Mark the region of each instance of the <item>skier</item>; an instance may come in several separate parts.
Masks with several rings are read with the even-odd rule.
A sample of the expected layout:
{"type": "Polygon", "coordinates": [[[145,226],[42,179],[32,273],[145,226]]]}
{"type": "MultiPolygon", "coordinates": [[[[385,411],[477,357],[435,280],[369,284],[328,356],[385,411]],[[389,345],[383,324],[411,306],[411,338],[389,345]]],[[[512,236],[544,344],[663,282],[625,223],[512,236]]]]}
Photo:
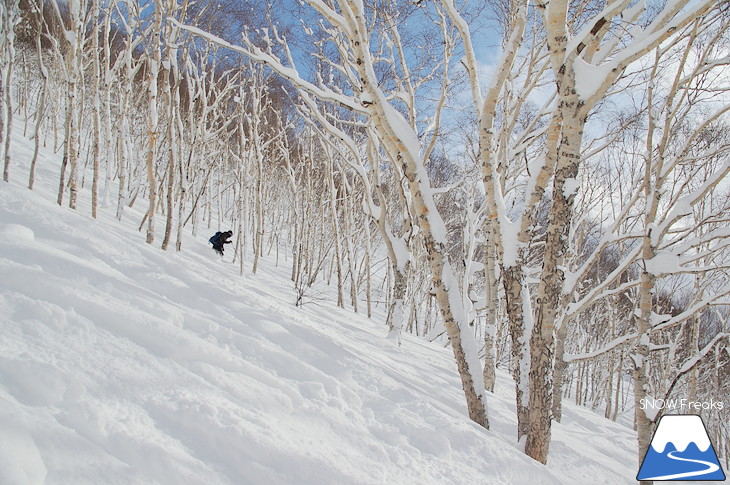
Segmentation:
{"type": "Polygon", "coordinates": [[[213,245],[213,249],[221,256],[225,255],[224,254],[224,244],[230,244],[232,241],[227,240],[232,236],[233,232],[229,230],[225,232],[215,232],[217,233],[208,240],[213,245]]]}

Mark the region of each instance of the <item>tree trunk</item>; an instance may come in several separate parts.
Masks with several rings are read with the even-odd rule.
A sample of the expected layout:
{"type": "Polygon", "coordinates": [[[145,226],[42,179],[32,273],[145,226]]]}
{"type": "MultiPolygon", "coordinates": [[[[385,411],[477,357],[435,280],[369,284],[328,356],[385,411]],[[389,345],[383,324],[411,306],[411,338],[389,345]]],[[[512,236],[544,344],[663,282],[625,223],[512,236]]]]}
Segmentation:
{"type": "Polygon", "coordinates": [[[561,423],[562,415],[562,397],[565,378],[565,372],[568,366],[563,357],[565,350],[565,341],[567,334],[568,322],[563,321],[557,332],[555,342],[555,363],[552,395],[552,413],[554,420],[561,423]]]}
{"type": "Polygon", "coordinates": [[[388,338],[395,341],[398,346],[401,342],[401,336],[403,329],[405,317],[405,300],[407,289],[407,277],[405,273],[411,264],[407,264],[405,270],[401,271],[395,264],[391,264],[393,276],[393,288],[386,320],[386,324],[389,330],[388,338]]]}
{"type": "MultiPolygon", "coordinates": [[[[572,202],[562,197],[564,184],[559,182],[569,177],[561,177],[559,167],[553,194],[553,209],[550,213],[555,215],[549,223],[543,269],[543,274],[537,294],[537,312],[530,339],[530,384],[527,439],[525,445],[525,453],[543,464],[547,462],[551,433],[551,413],[552,405],[555,323],[562,296],[564,274],[562,268],[572,210],[572,202]]],[[[572,179],[577,173],[578,159],[564,168],[572,179]]],[[[576,156],[579,157],[579,145],[576,149],[576,156]]],[[[581,138],[577,137],[578,145],[581,138]]]]}
{"type": "Polygon", "coordinates": [[[146,166],[149,196],[149,205],[147,213],[146,243],[153,244],[155,236],[155,216],[157,200],[157,191],[155,175],[155,166],[157,151],[157,141],[159,125],[157,101],[158,95],[158,78],[161,59],[161,44],[160,40],[162,21],[162,6],[160,0],[155,0],[154,20],[150,50],[148,54],[148,115],[147,119],[148,129],[148,144],[146,160],[146,166]]]}
{"type": "MultiPolygon", "coordinates": [[[[69,207],[76,210],[77,204],[78,185],[77,176],[77,167],[80,149],[80,125],[82,118],[82,108],[79,104],[78,98],[79,80],[79,62],[76,58],[80,55],[76,41],[72,41],[70,47],[70,52],[68,56],[68,84],[67,127],[68,131],[67,140],[67,160],[69,172],[67,185],[69,192],[69,207]]],[[[80,29],[76,29],[77,36],[80,35],[80,29]]]]}
{"type": "Polygon", "coordinates": [[[530,299],[525,288],[525,277],[521,266],[515,266],[502,269],[502,278],[505,289],[505,296],[507,313],[509,320],[509,329],[511,340],[513,364],[513,376],[515,383],[515,388],[517,423],[517,441],[527,435],[528,427],[527,405],[529,397],[529,357],[527,341],[527,336],[532,326],[532,311],[530,299]]]}
{"type": "Polygon", "coordinates": [[[172,64],[171,53],[169,47],[166,55],[167,63],[164,67],[162,75],[164,99],[167,106],[168,118],[168,130],[169,146],[167,170],[166,205],[166,214],[165,229],[161,248],[167,251],[172,236],[174,221],[174,204],[175,176],[177,149],[176,116],[176,108],[179,103],[176,98],[174,103],[170,82],[170,65],[172,64]]]}
{"type": "Polygon", "coordinates": [[[13,118],[12,99],[12,80],[15,54],[14,29],[20,18],[17,0],[10,0],[6,5],[0,8],[0,21],[2,21],[0,32],[4,37],[2,40],[3,44],[2,54],[5,59],[2,65],[1,73],[2,93],[1,92],[3,122],[2,131],[3,137],[0,141],[2,148],[0,152],[4,160],[3,179],[5,182],[9,182],[10,159],[11,161],[10,151],[12,135],[12,122],[13,118]]]}
{"type": "MultiPolygon", "coordinates": [[[[638,341],[631,356],[633,367],[635,422],[637,431],[638,453],[638,466],[640,466],[650,444],[654,427],[653,416],[649,416],[644,406],[649,384],[647,378],[650,336],[650,320],[652,305],[652,293],[655,280],[654,276],[644,270],[641,275],[640,298],[639,306],[640,316],[637,320],[638,341]]],[[[645,257],[653,252],[648,242],[649,238],[645,238],[645,257]]],[[[651,485],[653,481],[641,481],[641,485],[651,485]]]]}
{"type": "Polygon", "coordinates": [[[366,282],[366,301],[367,317],[372,318],[371,295],[371,246],[370,221],[366,219],[364,223],[365,229],[365,260],[366,282]]]}
{"type": "Polygon", "coordinates": [[[127,196],[127,167],[131,155],[130,144],[131,131],[129,125],[129,117],[128,110],[131,103],[131,96],[133,79],[132,62],[132,42],[131,38],[127,38],[125,42],[124,59],[125,72],[119,111],[119,132],[117,136],[118,162],[118,174],[119,184],[116,213],[116,218],[121,221],[127,196]]]}
{"type": "Polygon", "coordinates": [[[104,132],[105,154],[106,158],[105,163],[105,181],[102,199],[102,204],[104,208],[109,208],[113,171],[115,169],[114,158],[116,153],[112,125],[112,105],[111,98],[112,80],[113,74],[111,68],[111,48],[110,44],[111,28],[111,15],[108,11],[104,19],[103,42],[104,62],[103,66],[104,116],[104,132]]]}
{"type": "Polygon", "coordinates": [[[36,26],[38,30],[36,37],[36,48],[39,71],[43,79],[41,90],[39,97],[39,104],[37,108],[34,133],[34,150],[29,173],[29,182],[28,187],[32,191],[34,184],[36,166],[39,153],[40,143],[40,131],[45,115],[46,106],[45,106],[49,80],[49,74],[43,62],[43,55],[41,42],[42,30],[42,14],[43,2],[40,2],[41,11],[39,13],[38,22],[36,26]]]}
{"type": "Polygon", "coordinates": [[[496,234],[493,225],[489,224],[487,229],[486,256],[486,276],[485,280],[486,286],[487,311],[484,334],[484,342],[485,346],[484,355],[484,372],[485,388],[491,392],[494,391],[496,380],[496,351],[495,353],[498,301],[498,292],[496,274],[496,247],[495,240],[496,234]]]}
{"type": "Polygon", "coordinates": [[[98,203],[101,142],[101,99],[100,95],[101,89],[101,67],[99,47],[99,21],[100,11],[99,0],[94,0],[92,6],[92,46],[91,53],[93,66],[94,80],[93,107],[92,105],[93,125],[92,156],[92,186],[91,203],[92,217],[97,218],[98,203]]]}
{"type": "Polygon", "coordinates": [[[337,193],[334,182],[334,160],[332,154],[329,152],[328,147],[324,146],[325,153],[327,153],[328,163],[327,179],[329,191],[329,206],[332,225],[335,249],[334,258],[335,258],[337,278],[337,305],[344,309],[343,292],[342,257],[341,251],[340,230],[337,209],[337,193]]]}

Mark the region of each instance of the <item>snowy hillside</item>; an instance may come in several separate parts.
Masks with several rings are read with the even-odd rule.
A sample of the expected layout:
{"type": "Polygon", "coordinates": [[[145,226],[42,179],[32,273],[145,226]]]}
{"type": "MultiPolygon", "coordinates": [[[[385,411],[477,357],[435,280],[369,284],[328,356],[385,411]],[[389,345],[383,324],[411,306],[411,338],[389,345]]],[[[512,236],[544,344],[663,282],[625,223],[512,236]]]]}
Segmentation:
{"type": "Polygon", "coordinates": [[[257,275],[238,276],[237,267],[214,257],[205,234],[187,237],[183,253],[166,252],[144,243],[144,235],[135,230],[140,220],[131,212],[121,224],[105,209],[97,221],[89,218],[83,192],[78,213],[52,203],[58,159],[45,152],[34,192],[23,187],[30,143],[16,136],[11,181],[0,186],[0,485],[70,484],[415,484],[533,484],[634,483],[637,469],[633,431],[566,402],[563,424],[555,424],[549,464],[546,468],[524,455],[516,445],[513,387],[508,375],[500,372],[496,396],[489,395],[491,430],[487,432],[468,419],[451,351],[405,334],[400,350],[385,338],[381,314],[370,320],[324,301],[296,308],[285,262],[265,260],[257,275]]]}

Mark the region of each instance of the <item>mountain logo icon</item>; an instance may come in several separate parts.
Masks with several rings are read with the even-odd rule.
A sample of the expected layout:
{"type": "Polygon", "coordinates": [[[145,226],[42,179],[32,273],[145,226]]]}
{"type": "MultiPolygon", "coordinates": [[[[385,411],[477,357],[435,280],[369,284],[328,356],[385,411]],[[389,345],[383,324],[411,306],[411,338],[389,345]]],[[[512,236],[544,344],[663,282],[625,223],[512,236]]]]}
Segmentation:
{"type": "Polygon", "coordinates": [[[726,477],[721,467],[701,417],[696,415],[666,415],[661,418],[636,478],[642,480],[724,481],[726,477]]]}

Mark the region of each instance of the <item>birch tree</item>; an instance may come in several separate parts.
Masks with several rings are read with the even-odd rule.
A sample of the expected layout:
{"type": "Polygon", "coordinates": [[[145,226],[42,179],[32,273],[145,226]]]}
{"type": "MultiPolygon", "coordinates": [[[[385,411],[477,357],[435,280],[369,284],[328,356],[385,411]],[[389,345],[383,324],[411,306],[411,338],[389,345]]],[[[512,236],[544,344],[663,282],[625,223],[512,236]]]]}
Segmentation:
{"type": "Polygon", "coordinates": [[[74,0],[68,3],[68,20],[62,14],[57,0],[51,0],[59,24],[64,30],[64,47],[65,53],[60,57],[64,59],[64,72],[66,87],[65,132],[64,153],[59,182],[59,188],[57,202],[62,205],[64,192],[68,187],[69,195],[69,207],[75,209],[77,205],[78,187],[78,163],[80,155],[80,146],[81,128],[83,107],[79,95],[83,78],[82,62],[83,58],[83,45],[85,38],[84,26],[87,7],[85,0],[74,0]],[[69,172],[67,181],[66,174],[67,167],[69,172]]]}
{"type": "MultiPolygon", "coordinates": [[[[640,459],[645,455],[659,413],[643,404],[647,397],[668,397],[677,381],[693,369],[727,339],[724,328],[703,337],[705,344],[700,346],[695,319],[713,307],[727,304],[726,255],[726,197],[720,188],[727,175],[727,139],[718,135],[727,121],[728,103],[714,103],[718,93],[713,86],[713,80],[727,60],[721,40],[727,27],[719,22],[720,12],[711,10],[680,31],[646,60],[649,76],[642,112],[644,123],[636,125],[637,135],[634,143],[622,141],[620,159],[633,161],[633,167],[625,166],[615,172],[626,178],[605,186],[614,191],[604,199],[616,207],[611,220],[604,221],[593,252],[568,273],[566,288],[581,295],[568,305],[564,314],[564,323],[594,303],[630,294],[636,309],[629,307],[626,315],[636,326],[634,331],[627,330],[581,358],[594,358],[623,345],[629,345],[633,377],[633,393],[640,459]],[[665,285],[678,278],[695,283],[689,285],[692,296],[682,309],[671,313],[662,307],[661,295],[669,292],[665,285]],[[610,248],[620,248],[618,259],[598,282],[579,292],[577,286],[610,248]],[[682,343],[687,334],[686,328],[691,328],[689,339],[693,344],[682,343]],[[708,286],[700,281],[715,281],[708,286]]],[[[565,360],[577,362],[576,356],[566,356],[565,360]]]]}
{"type": "Polygon", "coordinates": [[[44,18],[44,7],[45,3],[39,0],[31,5],[34,10],[32,17],[35,21],[34,29],[36,29],[35,38],[35,45],[39,72],[43,80],[41,89],[39,95],[39,102],[36,110],[34,134],[33,133],[34,145],[34,151],[30,166],[29,175],[28,188],[32,191],[34,184],[36,167],[41,141],[41,127],[45,118],[46,110],[46,101],[50,79],[50,75],[43,58],[44,54],[42,47],[42,38],[45,33],[46,29],[44,18]]]}
{"type": "MultiPolygon", "coordinates": [[[[172,236],[174,225],[174,201],[176,188],[175,184],[176,176],[179,172],[178,165],[182,163],[180,157],[179,137],[183,131],[179,130],[180,110],[180,97],[179,92],[181,84],[181,73],[178,65],[179,45],[179,28],[168,22],[165,25],[165,36],[166,40],[165,57],[163,64],[163,91],[168,112],[167,138],[169,143],[168,160],[166,175],[167,179],[166,194],[166,222],[162,245],[162,250],[167,250],[172,236]]],[[[168,12],[173,15],[177,15],[181,18],[185,18],[189,2],[185,0],[179,7],[176,2],[171,1],[167,6],[168,12]]],[[[182,192],[177,197],[182,197],[182,192]]]]}
{"type": "Polygon", "coordinates": [[[18,0],[12,0],[0,6],[0,54],[2,58],[0,62],[0,104],[2,116],[2,136],[0,140],[0,157],[3,161],[3,181],[9,181],[11,135],[13,114],[12,91],[15,51],[15,28],[20,22],[20,14],[18,6],[18,0]]]}
{"type": "MultiPolygon", "coordinates": [[[[701,64],[691,67],[686,64],[701,25],[712,25],[712,13],[709,18],[697,19],[689,30],[685,48],[662,110],[656,110],[657,69],[662,51],[658,51],[648,95],[648,129],[645,154],[646,169],[643,184],[646,205],[644,211],[644,235],[641,241],[641,258],[643,265],[639,290],[639,315],[636,322],[638,339],[632,358],[634,365],[634,386],[635,402],[640,403],[647,395],[649,371],[649,356],[652,334],[684,322],[695,311],[724,297],[730,292],[730,287],[726,284],[702,298],[683,314],[664,320],[654,313],[653,298],[658,278],[673,273],[701,274],[719,267],[715,264],[703,264],[704,256],[729,244],[727,240],[716,239],[719,232],[726,231],[726,227],[712,229],[704,236],[697,226],[694,230],[678,229],[679,235],[674,237],[672,229],[683,226],[694,219],[701,225],[708,218],[696,219],[693,207],[710,194],[730,171],[730,161],[725,154],[710,175],[700,163],[696,168],[687,170],[682,166],[690,160],[698,158],[696,143],[700,140],[703,132],[730,109],[730,105],[725,105],[706,116],[677,148],[670,138],[688,118],[697,100],[697,89],[705,83],[706,76],[697,76],[698,70],[707,71],[713,60],[713,49],[705,50],[701,64]],[[706,247],[707,239],[715,240],[711,248],[706,247]]],[[[654,427],[655,416],[643,406],[637,406],[637,422],[640,456],[648,447],[654,427]]],[[[704,163],[728,151],[727,140],[709,144],[701,155],[704,163]]],[[[724,219],[726,207],[719,206],[720,212],[712,215],[709,219],[724,219]]],[[[724,26],[714,39],[721,38],[724,26]]],[[[715,339],[723,338],[720,333],[715,339]]]]}
{"type": "Polygon", "coordinates": [[[648,25],[631,29],[624,27],[634,24],[644,12],[644,5],[621,1],[608,4],[598,13],[581,22],[566,0],[537,5],[545,32],[551,72],[557,96],[547,133],[544,157],[532,165],[521,216],[514,221],[505,211],[503,189],[500,184],[501,175],[494,156],[495,150],[494,123],[496,105],[523,41],[528,11],[526,3],[512,4],[507,39],[486,96],[482,99],[472,38],[468,26],[451,1],[443,0],[444,5],[459,31],[466,55],[465,60],[470,77],[476,113],[480,121],[480,148],[486,193],[491,207],[490,219],[494,219],[502,249],[498,251],[507,298],[507,310],[514,329],[512,338],[526,347],[525,340],[529,334],[529,353],[523,351],[520,370],[517,375],[518,435],[526,435],[525,452],[542,463],[547,461],[550,439],[555,334],[560,314],[567,302],[564,296],[565,260],[577,186],[576,180],[582,157],[581,150],[587,116],[599,101],[605,98],[630,64],[645,55],[712,7],[714,2],[668,2],[648,25]],[[535,209],[548,188],[552,189],[543,262],[532,308],[532,299],[522,271],[527,246],[533,238],[535,209]],[[517,246],[517,253],[503,251],[508,244],[517,246]],[[526,376],[528,366],[525,359],[529,359],[529,380],[526,376]]]}
{"type": "Polygon", "coordinates": [[[119,100],[118,117],[118,129],[116,141],[117,156],[118,188],[116,210],[116,219],[121,220],[123,215],[124,207],[129,203],[131,199],[128,193],[128,173],[133,157],[132,129],[131,124],[131,107],[133,103],[133,94],[134,80],[137,73],[142,67],[142,63],[136,62],[133,53],[143,38],[136,33],[139,26],[139,14],[137,2],[126,1],[124,5],[127,9],[127,15],[121,15],[119,3],[115,4],[115,10],[121,23],[124,40],[123,50],[119,53],[116,63],[121,71],[119,76],[121,85],[121,92],[119,100]]]}
{"type": "Polygon", "coordinates": [[[146,243],[153,244],[155,235],[155,215],[157,200],[157,193],[155,169],[158,145],[159,128],[158,91],[158,80],[160,72],[162,41],[163,1],[155,0],[150,42],[146,45],[147,63],[146,67],[147,73],[148,108],[147,122],[148,144],[146,158],[146,168],[148,185],[149,205],[146,215],[147,224],[146,235],[146,243]]]}
{"type": "Polygon", "coordinates": [[[98,210],[100,160],[102,147],[102,117],[101,94],[102,83],[101,60],[101,55],[99,43],[99,38],[101,34],[101,28],[100,21],[101,11],[100,0],[92,0],[91,9],[91,21],[92,25],[91,37],[91,51],[93,75],[93,85],[92,112],[93,120],[92,161],[92,174],[91,205],[92,217],[96,219],[98,210]]]}
{"type": "Polygon", "coordinates": [[[268,48],[262,49],[244,37],[244,47],[237,47],[190,26],[186,29],[267,65],[294,85],[302,94],[342,105],[366,119],[374,142],[381,146],[393,166],[406,181],[408,193],[412,200],[415,219],[423,238],[432,275],[433,291],[438,302],[460,375],[470,418],[483,426],[488,427],[482,370],[457,279],[447,255],[447,233],[444,221],[436,208],[433,192],[425,166],[425,158],[429,145],[423,143],[414,127],[416,120],[408,120],[392,103],[390,95],[381,88],[375,67],[376,59],[371,49],[370,23],[374,18],[374,10],[366,11],[362,3],[345,0],[335,2],[335,7],[314,0],[309,3],[331,27],[333,34],[344,54],[341,60],[348,63],[339,68],[354,95],[346,95],[327,86],[324,80],[315,84],[304,80],[296,70],[296,65],[283,39],[277,38],[277,42],[287,53],[285,62],[276,56],[271,47],[273,42],[269,37],[268,48]]]}

